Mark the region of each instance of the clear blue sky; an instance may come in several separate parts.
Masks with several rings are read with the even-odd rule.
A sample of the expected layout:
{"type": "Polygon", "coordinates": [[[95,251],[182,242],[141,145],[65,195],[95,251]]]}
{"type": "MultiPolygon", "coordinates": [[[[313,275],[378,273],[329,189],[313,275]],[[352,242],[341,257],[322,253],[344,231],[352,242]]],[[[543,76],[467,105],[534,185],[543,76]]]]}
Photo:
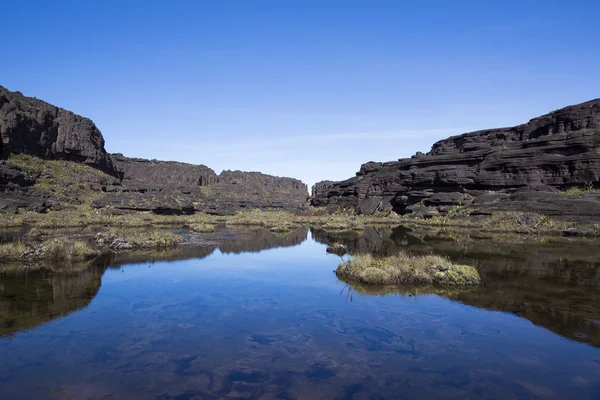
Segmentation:
{"type": "Polygon", "coordinates": [[[0,85],[42,99],[93,119],[105,136],[107,151],[140,157],[166,159],[205,164],[219,172],[224,169],[258,170],[270,174],[296,177],[310,184],[323,179],[343,179],[353,176],[362,162],[392,160],[429,150],[433,141],[464,131],[517,124],[560,107],[600,97],[600,6],[597,1],[485,1],[271,0],[123,1],[18,1],[0,0],[2,23],[2,59],[0,63],[0,85]]]}

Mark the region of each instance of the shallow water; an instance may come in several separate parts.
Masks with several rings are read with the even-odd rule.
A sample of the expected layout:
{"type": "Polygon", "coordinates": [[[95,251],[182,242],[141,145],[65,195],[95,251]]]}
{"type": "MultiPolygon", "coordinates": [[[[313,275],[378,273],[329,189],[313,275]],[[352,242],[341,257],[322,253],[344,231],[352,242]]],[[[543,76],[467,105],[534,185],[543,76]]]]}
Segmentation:
{"type": "Polygon", "coordinates": [[[165,253],[132,253],[118,255],[90,266],[63,271],[40,269],[0,273],[0,399],[111,399],[191,399],[232,398],[297,399],[599,399],[600,393],[600,276],[595,245],[577,242],[547,245],[493,243],[489,240],[460,240],[397,229],[370,229],[361,234],[298,230],[283,237],[262,231],[220,232],[208,238],[214,245],[184,248],[165,253]],[[333,272],[341,258],[325,253],[326,242],[344,242],[353,253],[370,252],[383,254],[407,248],[415,252],[435,252],[479,264],[485,285],[475,290],[402,289],[351,287],[338,280],[333,272]]]}

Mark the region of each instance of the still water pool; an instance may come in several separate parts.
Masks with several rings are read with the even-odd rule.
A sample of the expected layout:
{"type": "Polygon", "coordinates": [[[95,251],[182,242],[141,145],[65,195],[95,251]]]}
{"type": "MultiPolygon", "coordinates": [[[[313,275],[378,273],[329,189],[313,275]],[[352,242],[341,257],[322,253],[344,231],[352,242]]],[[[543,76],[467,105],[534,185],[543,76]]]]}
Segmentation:
{"type": "MultiPolygon", "coordinates": [[[[600,282],[596,260],[566,260],[563,248],[526,246],[528,251],[494,245],[494,255],[474,245],[466,249],[453,242],[416,237],[402,230],[381,230],[333,237],[325,232],[300,230],[284,237],[262,232],[248,232],[242,237],[220,236],[211,247],[181,249],[173,253],[119,256],[80,270],[10,270],[0,274],[0,399],[510,399],[600,399],[600,320],[598,298],[600,282]],[[338,280],[333,272],[341,258],[325,253],[326,242],[343,242],[353,251],[387,252],[402,247],[479,261],[485,286],[476,290],[439,292],[432,289],[378,290],[349,286],[338,280]]],[[[593,247],[580,246],[572,252],[595,254],[593,247]]]]}

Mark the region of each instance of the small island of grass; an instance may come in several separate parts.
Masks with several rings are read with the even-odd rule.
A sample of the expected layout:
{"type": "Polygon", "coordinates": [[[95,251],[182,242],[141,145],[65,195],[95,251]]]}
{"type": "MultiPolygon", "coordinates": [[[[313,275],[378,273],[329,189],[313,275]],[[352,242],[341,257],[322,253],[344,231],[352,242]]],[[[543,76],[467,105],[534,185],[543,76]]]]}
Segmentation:
{"type": "Polygon", "coordinates": [[[476,285],[480,283],[480,277],[476,269],[471,266],[455,264],[446,258],[434,255],[417,256],[402,252],[397,255],[383,258],[376,258],[370,255],[357,255],[353,259],[339,265],[335,272],[340,279],[351,282],[358,282],[366,284],[379,285],[407,284],[416,285],[426,284],[455,286],[456,285],[476,285]]]}

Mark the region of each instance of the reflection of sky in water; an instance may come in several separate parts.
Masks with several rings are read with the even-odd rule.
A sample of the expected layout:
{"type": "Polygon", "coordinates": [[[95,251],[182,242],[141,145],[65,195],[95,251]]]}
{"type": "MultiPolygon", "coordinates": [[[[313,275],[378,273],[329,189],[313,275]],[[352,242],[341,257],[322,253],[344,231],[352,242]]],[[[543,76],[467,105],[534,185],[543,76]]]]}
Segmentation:
{"type": "Polygon", "coordinates": [[[206,258],[172,262],[143,263],[105,271],[100,291],[86,308],[28,331],[0,339],[0,393],[6,398],[113,398],[142,399],[231,398],[382,398],[527,399],[532,398],[597,399],[600,392],[600,349],[570,341],[511,314],[483,310],[431,295],[415,297],[352,295],[352,302],[333,272],[340,258],[325,254],[324,246],[309,240],[298,246],[240,254],[222,254],[218,250],[206,258]]]}

